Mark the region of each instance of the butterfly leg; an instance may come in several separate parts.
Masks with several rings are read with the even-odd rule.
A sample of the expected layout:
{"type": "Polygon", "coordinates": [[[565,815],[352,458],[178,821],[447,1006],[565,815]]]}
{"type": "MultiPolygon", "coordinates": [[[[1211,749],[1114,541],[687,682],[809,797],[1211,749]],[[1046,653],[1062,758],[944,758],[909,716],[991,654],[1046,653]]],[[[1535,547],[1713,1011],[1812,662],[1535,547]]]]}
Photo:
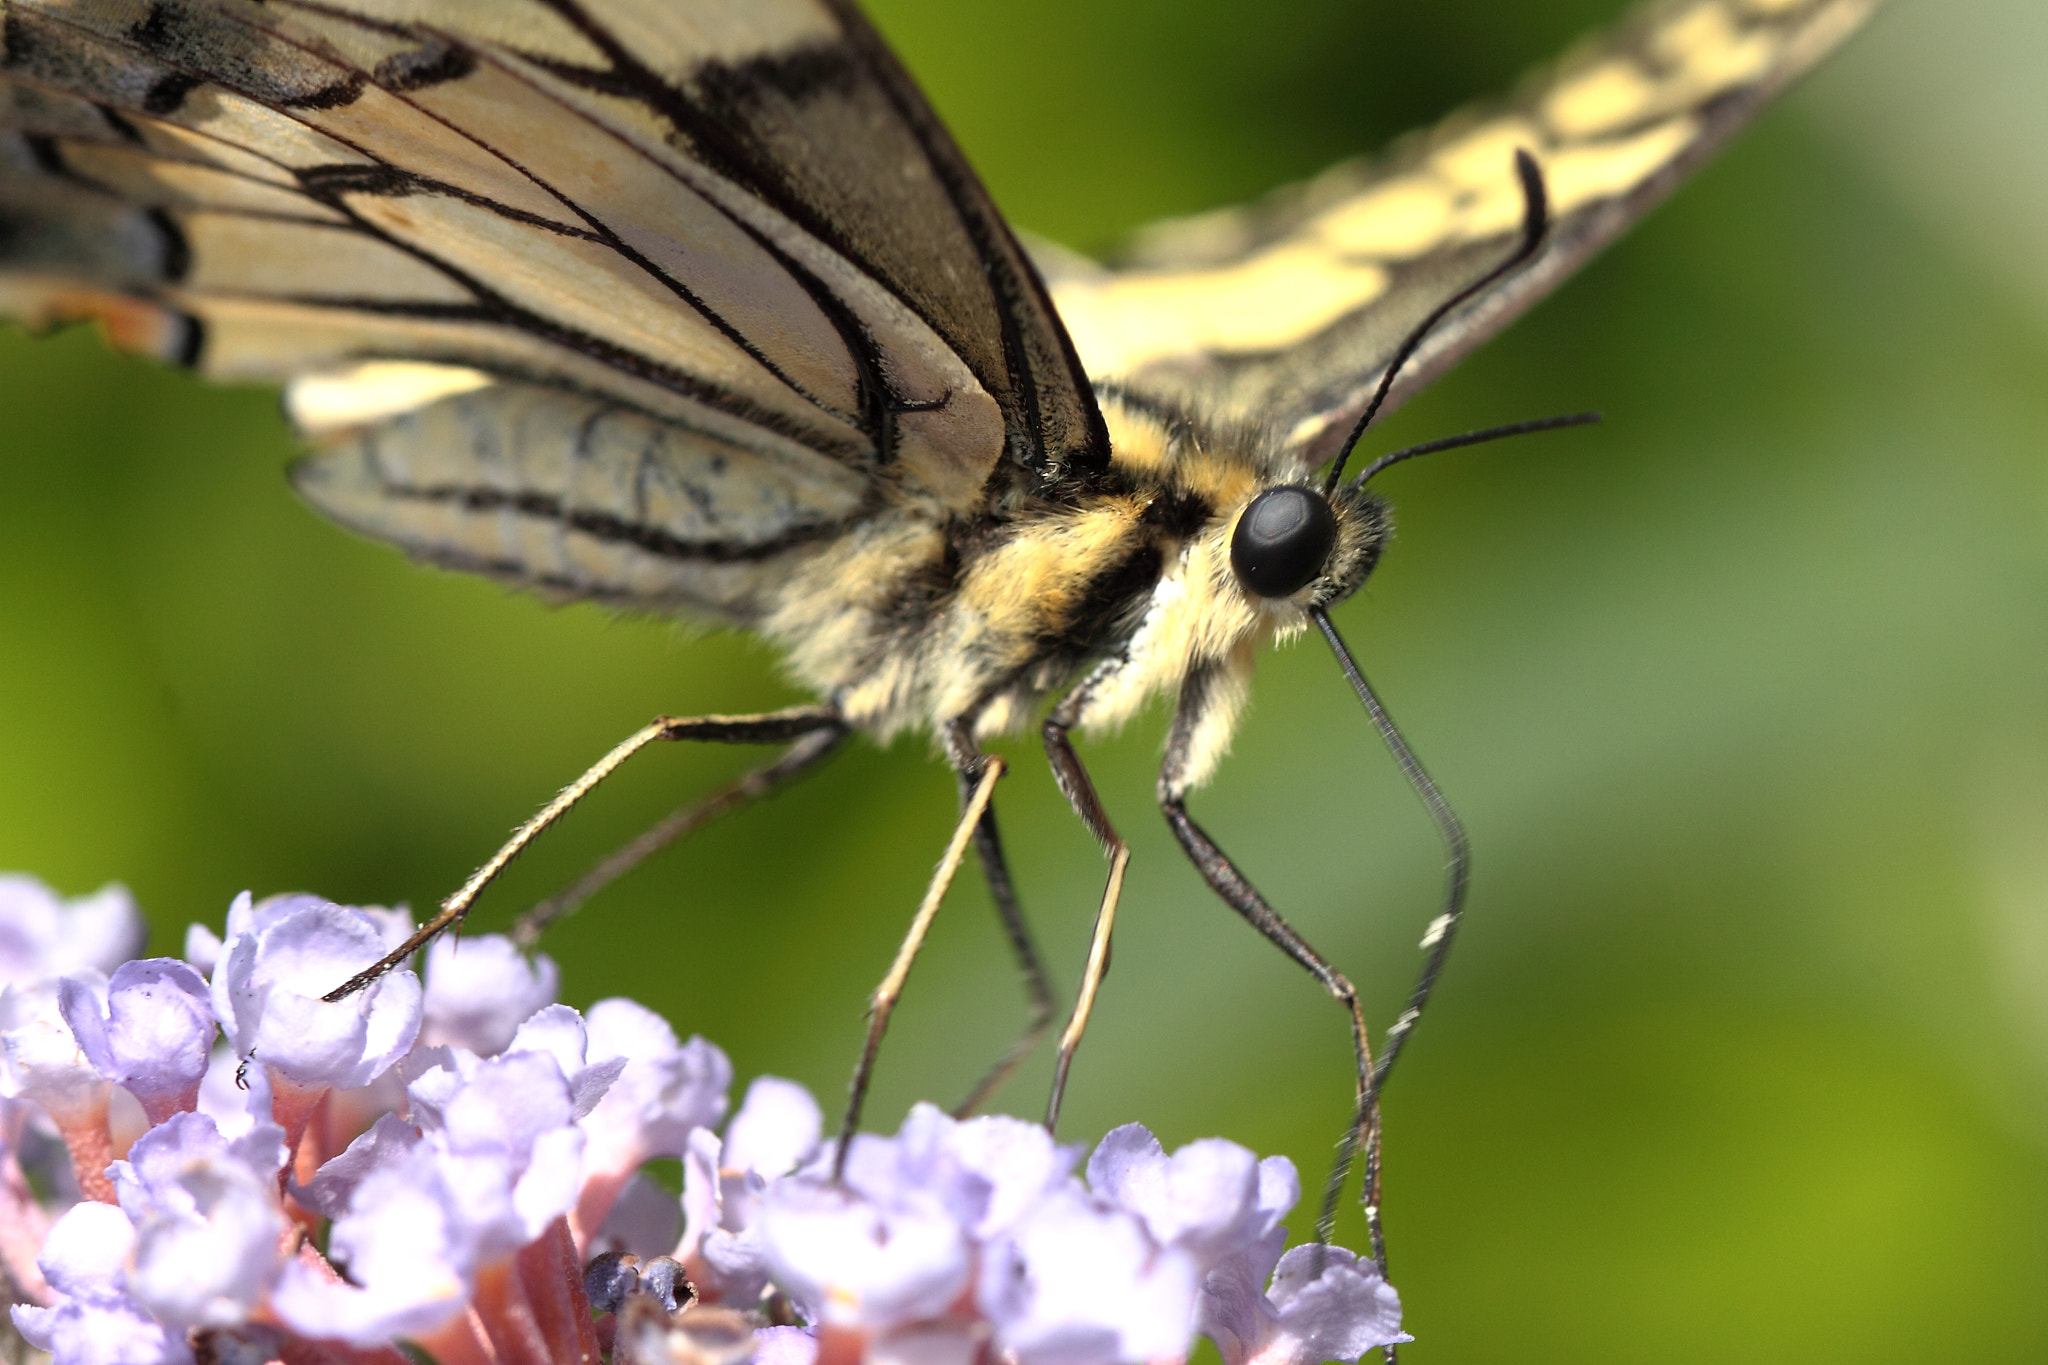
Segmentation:
{"type": "Polygon", "coordinates": [[[870,998],[866,1036],[849,1088],[849,1099],[834,1165],[834,1180],[841,1178],[872,1076],[876,1057],[890,1017],[923,942],[993,796],[993,788],[1005,769],[1001,759],[992,755],[984,758],[974,787],[906,935],[889,970],[870,998]]]}
{"type": "Polygon", "coordinates": [[[1091,935],[1090,949],[1073,1011],[1058,1041],[1054,1077],[1045,1121],[1048,1130],[1055,1128],[1072,1059],[1084,1035],[1102,981],[1108,968],[1114,923],[1130,849],[1115,830],[1085,768],[1071,744],[1070,734],[1100,682],[1122,664],[1112,659],[1053,707],[1042,728],[1042,737],[1055,780],[1074,811],[1098,841],[1111,865],[1091,935]]]}
{"type": "Polygon", "coordinates": [[[774,761],[751,770],[738,779],[696,801],[679,808],[653,826],[594,865],[572,885],[528,909],[516,922],[509,935],[522,949],[534,946],[548,927],[577,910],[589,898],[649,858],[722,815],[768,795],[811,770],[838,750],[850,732],[842,728],[818,730],[799,739],[774,761]]]}
{"type": "Polygon", "coordinates": [[[1381,1229],[1379,1179],[1380,1119],[1377,1105],[1369,1103],[1374,1065],[1364,1015],[1354,986],[1273,910],[1260,893],[1184,809],[1190,753],[1211,696],[1202,673],[1196,672],[1184,683],[1159,777],[1156,797],[1169,826],[1193,864],[1216,893],[1255,928],[1305,970],[1346,1010],[1350,1020],[1356,1070],[1355,1113],[1340,1145],[1317,1222],[1317,1240],[1327,1243],[1332,1236],[1338,1199],[1361,1147],[1365,1154],[1366,1178],[1364,1205],[1373,1256],[1384,1274],[1384,1241],[1381,1229]]]}
{"type": "Polygon", "coordinates": [[[512,859],[627,760],[652,742],[685,740],[751,744],[793,741],[822,731],[845,735],[849,728],[835,710],[822,707],[802,707],[748,716],[661,717],[629,736],[528,819],[457,891],[443,901],[437,913],[397,949],[323,997],[330,1002],[340,1000],[404,963],[411,954],[448,929],[460,923],[483,890],[502,872],[512,859]]]}
{"type": "MultiPolygon", "coordinates": [[[[964,1118],[975,1112],[1039,1042],[1054,1017],[1054,996],[1050,978],[1021,911],[1002,846],[994,807],[991,803],[974,828],[974,843],[994,906],[1025,983],[1029,1013],[1024,1030],[953,1111],[954,1118],[964,1118]]],[[[973,797],[986,757],[974,743],[971,717],[949,723],[943,730],[948,756],[958,776],[960,801],[963,809],[973,797]]]]}

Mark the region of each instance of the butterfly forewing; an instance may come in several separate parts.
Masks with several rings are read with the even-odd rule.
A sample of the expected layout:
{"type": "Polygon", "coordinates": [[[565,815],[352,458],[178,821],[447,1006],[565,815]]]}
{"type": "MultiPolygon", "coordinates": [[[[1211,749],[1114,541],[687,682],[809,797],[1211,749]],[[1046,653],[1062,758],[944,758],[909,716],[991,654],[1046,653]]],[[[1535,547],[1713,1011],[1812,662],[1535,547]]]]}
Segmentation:
{"type": "MultiPolygon", "coordinates": [[[[569,430],[610,402],[681,428],[657,462],[688,446],[676,479],[720,462],[720,489],[689,485],[728,512],[737,470],[762,471],[767,488],[818,485],[741,534],[751,553],[843,519],[848,474],[960,514],[979,510],[999,467],[1026,479],[1107,459],[1099,415],[1039,281],[957,150],[863,18],[830,3],[650,5],[559,0],[342,4],[6,2],[0,127],[9,130],[0,171],[0,310],[33,322],[96,315],[123,341],[225,378],[319,378],[324,428],[349,428],[349,369],[370,361],[426,362],[570,394],[553,426],[569,430]]],[[[611,502],[564,521],[545,509],[575,507],[571,458],[524,464],[531,486],[504,489],[505,464],[475,466],[469,491],[423,523],[409,484],[392,484],[393,508],[373,516],[361,480],[309,479],[308,488],[349,490],[345,519],[442,561],[490,565],[559,590],[561,553],[531,564],[500,554],[512,514],[522,544],[611,524],[611,502]]],[[[733,527],[709,530],[689,521],[632,531],[672,560],[663,596],[732,611],[758,587],[670,591],[696,573],[732,578],[733,527]]],[[[531,413],[534,394],[470,397],[451,420],[476,439],[495,414],[531,413]]],[[[575,590],[643,601],[644,575],[575,578],[575,590]]],[[[367,383],[358,426],[388,415],[388,384],[367,383]]],[[[516,421],[496,437],[500,447],[534,428],[516,421]]]]}

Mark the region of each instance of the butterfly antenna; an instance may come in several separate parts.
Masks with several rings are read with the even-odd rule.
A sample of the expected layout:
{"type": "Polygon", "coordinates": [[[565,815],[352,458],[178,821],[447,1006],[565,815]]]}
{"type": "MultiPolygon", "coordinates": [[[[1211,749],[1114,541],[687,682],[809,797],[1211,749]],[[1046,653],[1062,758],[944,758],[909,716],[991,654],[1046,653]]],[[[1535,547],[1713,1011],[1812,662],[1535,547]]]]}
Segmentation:
{"type": "Polygon", "coordinates": [[[1525,208],[1521,239],[1512,255],[1434,309],[1408,334],[1389,362],[1374,395],[1349,434],[1322,488],[1326,498],[1336,489],[1353,449],[1375,418],[1396,379],[1430,332],[1451,312],[1533,258],[1541,248],[1549,227],[1548,198],[1540,167],[1528,150],[1517,148],[1512,161],[1523,194],[1525,208]]]}
{"type": "Polygon", "coordinates": [[[1582,412],[1503,425],[1430,441],[1398,450],[1378,458],[1350,484],[1353,489],[1360,489],[1386,468],[1418,456],[1475,445],[1509,437],[1571,427],[1596,424],[1603,420],[1600,412],[1582,412]]]}

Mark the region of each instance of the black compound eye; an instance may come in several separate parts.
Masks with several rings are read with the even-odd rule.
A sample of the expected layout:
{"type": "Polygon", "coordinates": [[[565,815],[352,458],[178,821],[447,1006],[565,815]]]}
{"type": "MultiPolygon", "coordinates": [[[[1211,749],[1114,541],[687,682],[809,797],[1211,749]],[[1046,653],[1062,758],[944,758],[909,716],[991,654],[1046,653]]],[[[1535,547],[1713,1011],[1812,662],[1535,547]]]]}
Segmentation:
{"type": "Polygon", "coordinates": [[[1326,499],[1313,489],[1292,485],[1271,488],[1254,497],[1240,518],[1231,542],[1231,564],[1244,588],[1258,596],[1272,598],[1289,596],[1313,581],[1322,570],[1336,538],[1337,521],[1326,499]]]}

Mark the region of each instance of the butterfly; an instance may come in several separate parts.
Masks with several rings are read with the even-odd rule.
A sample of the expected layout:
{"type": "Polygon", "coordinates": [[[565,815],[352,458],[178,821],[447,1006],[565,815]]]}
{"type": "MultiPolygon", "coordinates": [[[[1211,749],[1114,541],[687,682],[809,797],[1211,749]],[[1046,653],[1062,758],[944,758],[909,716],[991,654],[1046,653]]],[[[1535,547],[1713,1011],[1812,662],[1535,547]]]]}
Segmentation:
{"type": "Polygon", "coordinates": [[[633,752],[660,739],[782,746],[778,756],[653,833],[657,842],[797,778],[856,735],[929,730],[958,777],[962,813],[902,949],[876,994],[844,1131],[853,1131],[882,1030],[949,881],[973,851],[1028,984],[1031,1026],[967,1102],[976,1105],[1051,1024],[1054,995],[1011,884],[992,801],[1004,764],[983,743],[1038,720],[1055,779],[1110,866],[1079,991],[1058,1046],[1051,1121],[1105,969],[1128,852],[1074,745],[1164,694],[1174,706],[1157,796],[1176,838],[1216,893],[1343,1003],[1353,1036],[1356,1111],[1324,1202],[1324,1237],[1353,1156],[1362,1149],[1377,1254],[1377,1097],[1450,949],[1464,890],[1463,832],[1344,647],[1327,610],[1360,587],[1387,543],[1389,511],[1366,485],[1392,459],[1576,419],[1497,429],[1397,452],[1342,480],[1358,436],[1612,240],[1863,21],[1876,0],[1687,0],[1650,6],[1531,78],[1517,94],[1259,203],[1156,226],[1111,266],[1019,241],[897,59],[847,0],[0,0],[0,314],[37,327],[92,318],[113,342],[223,380],[275,380],[311,453],[293,473],[302,495],[338,522],[425,560],[557,597],[724,622],[775,643],[817,704],[758,715],[659,719],[625,741],[527,823],[393,960],[458,920],[507,860],[633,752]],[[1185,807],[1222,760],[1263,645],[1318,630],[1445,834],[1452,871],[1416,988],[1374,1057],[1357,993],[1269,904],[1185,807]]]}

